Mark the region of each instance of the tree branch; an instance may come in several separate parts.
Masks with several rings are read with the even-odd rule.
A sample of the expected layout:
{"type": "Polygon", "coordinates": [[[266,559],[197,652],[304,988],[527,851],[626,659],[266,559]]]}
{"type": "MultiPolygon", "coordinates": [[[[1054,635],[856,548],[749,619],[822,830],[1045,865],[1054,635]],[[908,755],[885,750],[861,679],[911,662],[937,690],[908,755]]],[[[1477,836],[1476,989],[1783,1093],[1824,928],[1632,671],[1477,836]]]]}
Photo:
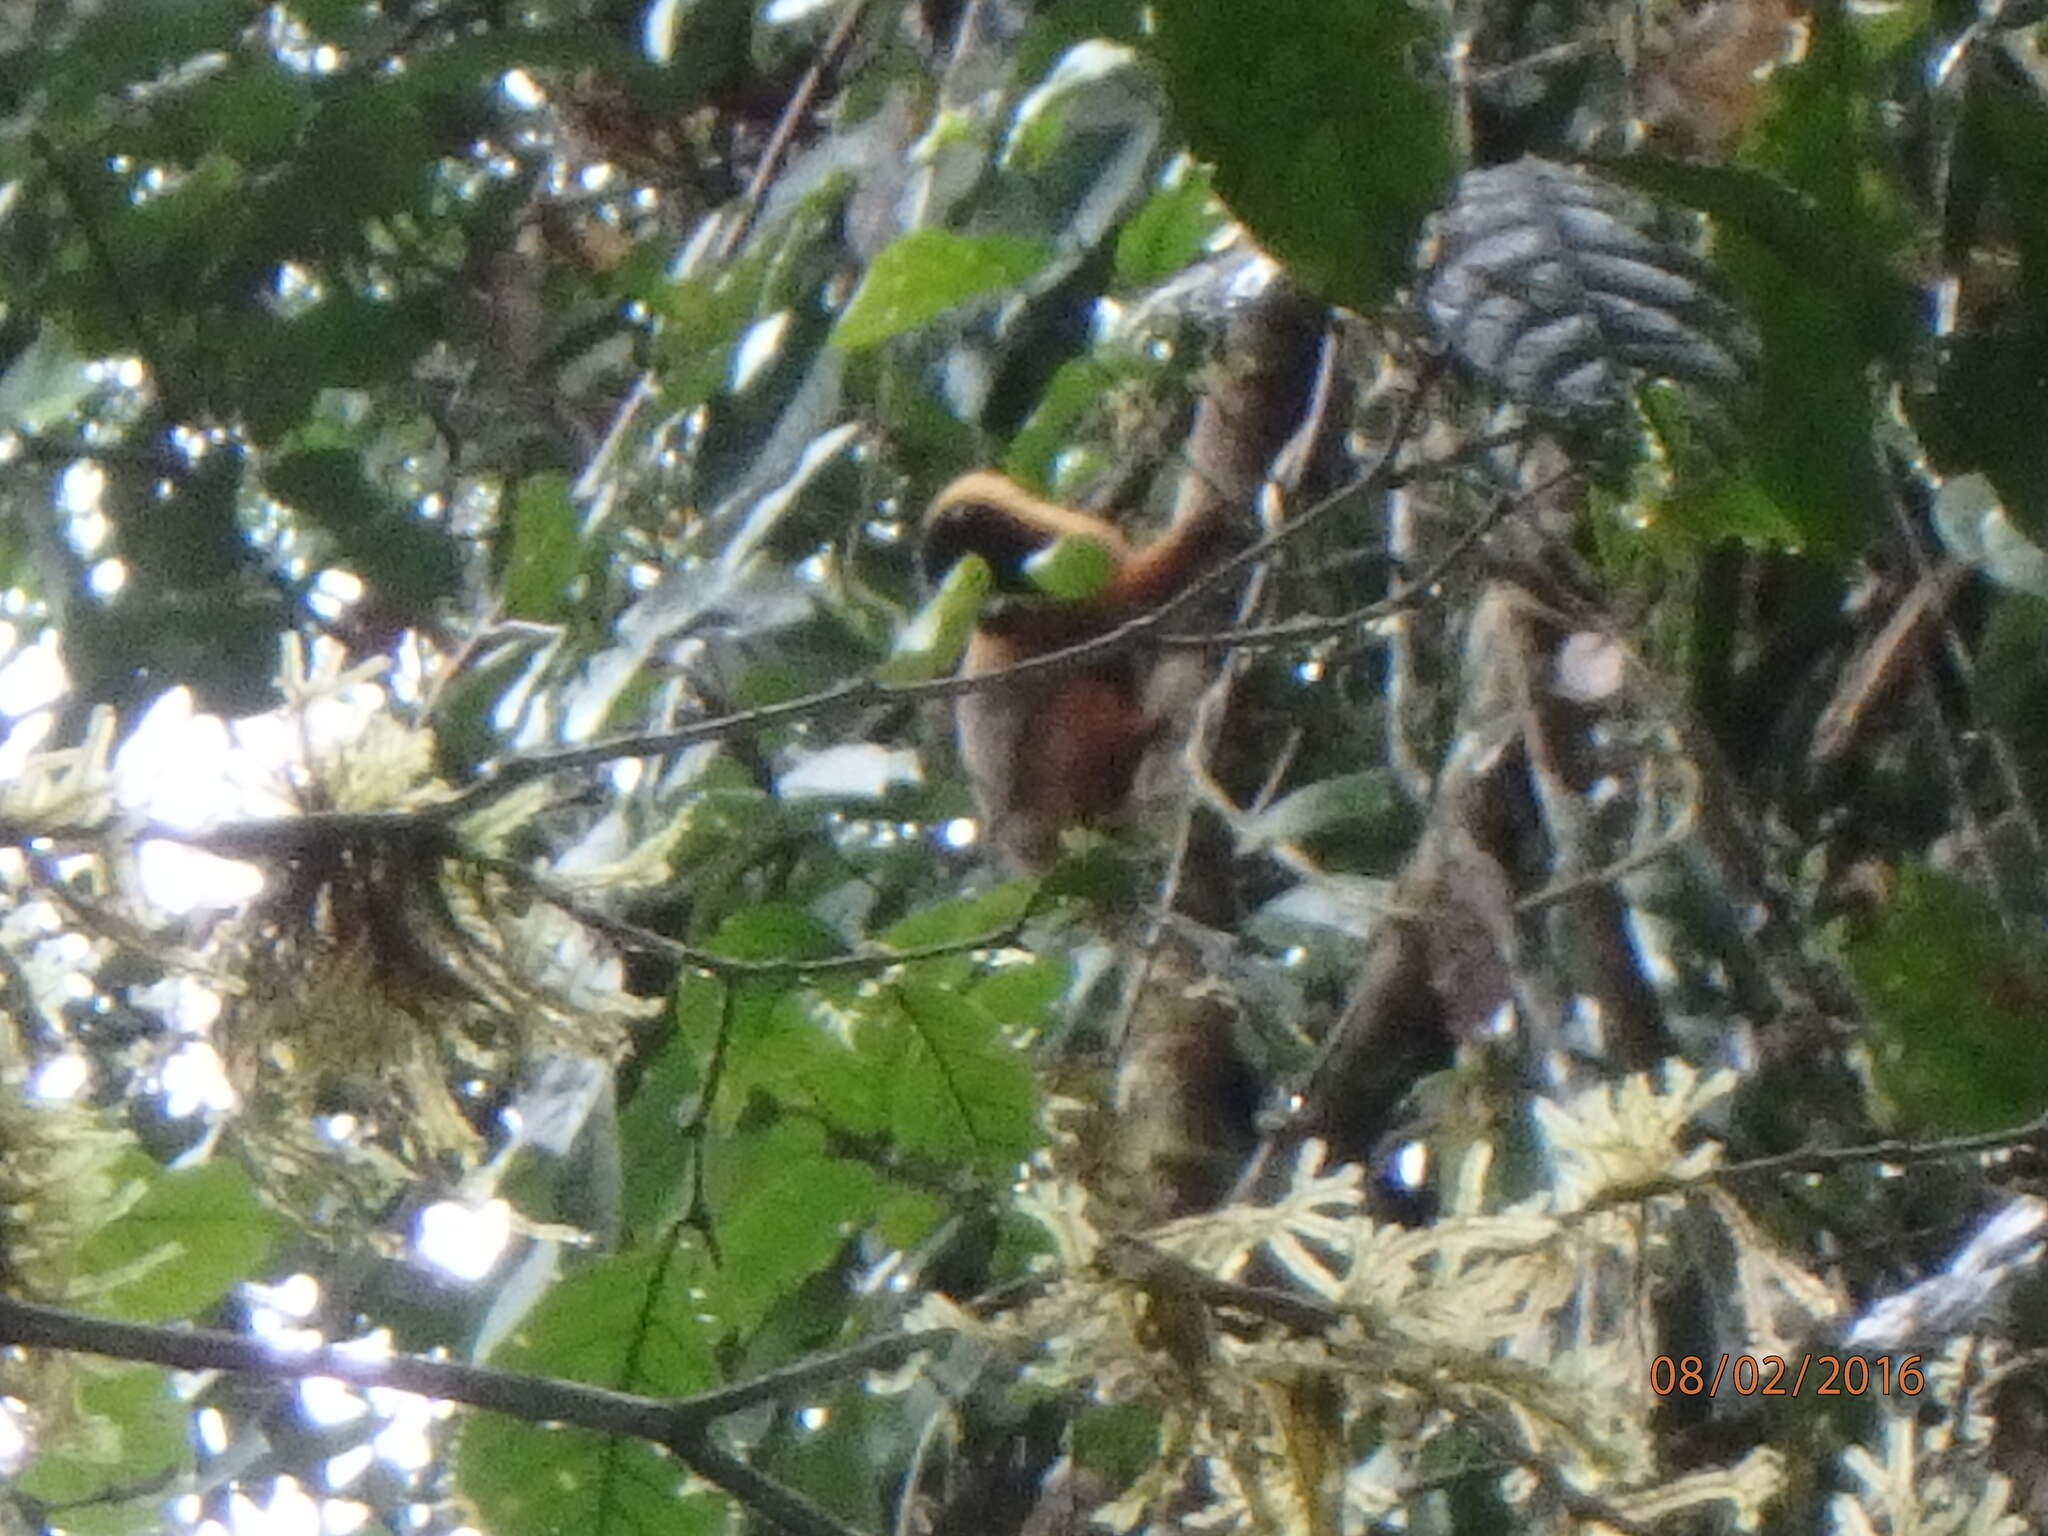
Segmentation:
{"type": "Polygon", "coordinates": [[[860,1536],[853,1528],[719,1447],[709,1436],[713,1422],[731,1413],[875,1369],[890,1368],[952,1336],[944,1329],[885,1335],[729,1385],[680,1399],[663,1399],[557,1379],[406,1355],[371,1357],[333,1346],[297,1351],[226,1331],[119,1322],[0,1295],[0,1345],[74,1351],[192,1371],[224,1371],[284,1380],[330,1377],[360,1386],[391,1388],[501,1413],[533,1423],[559,1423],[662,1445],[697,1474],[793,1536],[860,1536]]]}

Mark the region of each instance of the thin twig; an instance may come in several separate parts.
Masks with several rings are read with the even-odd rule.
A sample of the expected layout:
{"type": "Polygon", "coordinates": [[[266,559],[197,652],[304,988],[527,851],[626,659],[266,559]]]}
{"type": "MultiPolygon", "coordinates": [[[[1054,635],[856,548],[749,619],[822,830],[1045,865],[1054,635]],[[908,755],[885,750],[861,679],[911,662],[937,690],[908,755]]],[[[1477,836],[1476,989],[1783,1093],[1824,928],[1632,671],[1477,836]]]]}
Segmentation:
{"type": "Polygon", "coordinates": [[[585,900],[556,881],[513,860],[470,853],[462,857],[505,878],[626,949],[656,954],[698,971],[730,979],[872,972],[923,961],[1012,947],[1042,908],[1035,893],[1015,919],[999,927],[961,940],[906,949],[864,948],[847,954],[805,959],[745,960],[701,949],[624,920],[585,900]]]}
{"type": "Polygon", "coordinates": [[[1649,1199],[1742,1181],[1830,1171],[1863,1164],[1914,1164],[2002,1152],[2048,1139],[2048,1113],[2035,1119],[1998,1130],[1923,1141],[1892,1139],[1835,1148],[1808,1148],[1721,1165],[1687,1177],[1649,1180],[1605,1192],[1571,1215],[1583,1215],[1649,1199]]]}
{"type": "Polygon", "coordinates": [[[1676,818],[1650,841],[1604,866],[1565,877],[1516,900],[1517,912],[1528,914],[1593,889],[1609,886],[1681,849],[1696,831],[1699,803],[1698,775],[1695,769],[1691,774],[1693,783],[1676,818]]]}
{"type": "Polygon", "coordinates": [[[797,129],[829,70],[835,66],[865,10],[868,0],[849,0],[783,109],[742,196],[734,220],[718,243],[715,261],[722,264],[733,255],[753,227],[797,129]]]}

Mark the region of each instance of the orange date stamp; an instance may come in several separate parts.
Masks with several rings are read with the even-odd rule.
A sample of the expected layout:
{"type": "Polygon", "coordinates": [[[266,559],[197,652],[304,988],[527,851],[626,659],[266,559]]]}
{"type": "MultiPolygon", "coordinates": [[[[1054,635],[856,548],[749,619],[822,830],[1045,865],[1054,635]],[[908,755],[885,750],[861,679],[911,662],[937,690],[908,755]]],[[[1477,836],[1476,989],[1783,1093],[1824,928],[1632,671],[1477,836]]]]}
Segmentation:
{"type": "Polygon", "coordinates": [[[1926,1388],[1921,1356],[1804,1354],[1796,1357],[1723,1353],[1716,1357],[1657,1355],[1650,1364],[1650,1385],[1657,1396],[1714,1397],[1725,1391],[1737,1396],[1790,1397],[1804,1393],[1815,1396],[1918,1395],[1926,1388]]]}

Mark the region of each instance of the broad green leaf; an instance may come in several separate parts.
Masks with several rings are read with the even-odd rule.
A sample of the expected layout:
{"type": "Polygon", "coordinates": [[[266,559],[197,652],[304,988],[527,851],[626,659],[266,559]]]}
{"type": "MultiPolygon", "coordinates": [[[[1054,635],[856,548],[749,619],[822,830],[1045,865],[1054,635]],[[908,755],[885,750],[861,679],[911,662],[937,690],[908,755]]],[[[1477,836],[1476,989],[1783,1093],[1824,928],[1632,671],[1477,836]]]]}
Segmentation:
{"type": "MultiPolygon", "coordinates": [[[[699,1110],[697,1096],[703,1087],[701,1043],[692,1033],[678,1027],[640,1073],[632,1096],[619,1113],[623,1188],[622,1209],[627,1243],[648,1240],[680,1214],[696,1140],[685,1132],[699,1110]]],[[[677,1010],[682,1010],[684,993],[696,994],[696,1006],[715,1010],[719,983],[707,977],[692,977],[678,987],[677,1010]]]]}
{"type": "Polygon", "coordinates": [[[511,501],[510,530],[511,555],[504,578],[505,609],[509,616],[539,621],[562,618],[567,610],[568,587],[581,568],[582,541],[566,475],[552,473],[532,477],[522,482],[511,501]]]}
{"type": "Polygon", "coordinates": [[[645,1440],[607,1437],[581,1428],[542,1425],[478,1411],[466,1415],[450,1459],[455,1487],[475,1508],[484,1530],[507,1533],[659,1531],[666,1536],[715,1536],[731,1527],[731,1502],[722,1495],[703,1491],[677,1462],[645,1440]]]}
{"type": "Polygon", "coordinates": [[[1712,216],[1718,236],[1735,235],[1768,252],[1803,283],[1843,294],[1855,322],[1860,358],[1901,360],[1922,332],[1918,300],[1910,284],[1893,272],[1884,259],[1884,247],[1863,218],[1847,221],[1785,181],[1761,170],[1636,154],[1593,160],[1593,167],[1619,181],[1712,216]]]}
{"type": "Polygon", "coordinates": [[[1772,77],[1773,105],[1749,156],[1808,201],[1829,237],[1817,248],[1802,247],[1798,233],[1751,213],[1759,227],[1717,239],[1714,255],[1747,300],[1763,344],[1751,465],[1765,492],[1790,515],[1813,548],[1839,557],[1854,546],[1878,497],[1869,445],[1872,426],[1869,361],[1918,332],[1917,317],[1895,286],[1888,291],[1874,267],[1897,243],[1893,218],[1879,202],[1872,81],[1859,39],[1839,9],[1824,6],[1815,12],[1812,40],[1805,61],[1772,77]],[[1816,268],[1816,249],[1835,255],[1837,262],[1816,268]]]}
{"type": "Polygon", "coordinates": [[[301,512],[328,533],[345,540],[358,529],[385,516],[385,499],[365,475],[359,455],[346,449],[308,449],[288,454],[265,466],[264,482],[272,494],[301,512]]]}
{"type": "Polygon", "coordinates": [[[236,1284],[257,1275],[283,1235],[280,1221],[259,1202],[243,1170],[221,1158],[190,1168],[164,1170],[138,1154],[133,1169],[149,1179],[148,1189],[135,1205],[88,1240],[80,1249],[79,1280],[135,1268],[135,1272],[111,1290],[93,1294],[93,1310],[125,1319],[154,1322],[190,1318],[204,1311],[236,1284]]]}
{"type": "Polygon", "coordinates": [[[756,962],[816,960],[841,952],[845,946],[834,933],[801,907],[767,902],[736,913],[721,925],[706,947],[723,957],[756,962]]]}
{"type": "Polygon", "coordinates": [[[989,967],[968,987],[968,994],[993,1023],[1005,1030],[1036,1035],[1044,1031],[1069,984],[1068,967],[1062,956],[1050,955],[1016,963],[1003,963],[989,967]]]}
{"type": "Polygon", "coordinates": [[[1085,599],[1100,591],[1112,575],[1113,557],[1107,546],[1097,539],[1064,535],[1030,557],[1024,562],[1023,573],[1032,585],[1049,596],[1066,600],[1085,599]]]}
{"type": "MultiPolygon", "coordinates": [[[[710,1268],[693,1238],[649,1243],[590,1265],[559,1283],[490,1359],[494,1366],[633,1392],[681,1396],[716,1382],[715,1330],[704,1321],[701,1290],[710,1268]]],[[[535,1426],[506,1416],[475,1413],[465,1422],[452,1459],[457,1485],[477,1505],[487,1529],[507,1532],[623,1528],[708,1532],[723,1518],[721,1500],[682,1497],[683,1470],[645,1441],[607,1438],[589,1431],[535,1426]]]]}
{"type": "Polygon", "coordinates": [[[893,1142],[908,1150],[953,1162],[964,1162],[990,1178],[1006,1175],[1037,1142],[1035,1077],[1023,1053],[1004,1039],[993,1017],[953,983],[944,968],[914,967],[888,995],[893,1008],[875,1011],[858,1030],[855,1043],[872,1076],[874,1108],[893,1142]]]}
{"type": "Polygon", "coordinates": [[[885,931],[881,941],[894,949],[905,950],[963,942],[996,931],[1017,920],[1029,907],[1037,892],[1035,881],[1013,881],[977,895],[945,901],[905,917],[885,931]]]}
{"type": "Polygon", "coordinates": [[[1675,524],[1684,531],[1704,540],[1729,539],[1756,546],[1798,547],[1806,538],[1801,525],[1746,466],[1737,466],[1701,487],[1682,487],[1665,505],[1675,524]]]}
{"type": "Polygon", "coordinates": [[[302,427],[313,413],[321,393],[328,388],[365,388],[407,377],[413,363],[434,337],[434,320],[421,301],[387,301],[336,291],[286,320],[258,310],[221,321],[215,332],[228,405],[242,413],[249,436],[259,444],[273,444],[302,427]]]}
{"type": "MultiPolygon", "coordinates": [[[[1028,1062],[1005,1035],[1020,1001],[998,991],[984,1008],[971,982],[973,962],[965,954],[920,962],[892,985],[879,987],[846,977],[814,978],[807,985],[779,988],[754,980],[739,988],[728,1016],[705,988],[697,994],[682,1023],[702,1054],[724,1029],[729,1031],[714,1125],[730,1126],[754,1109],[777,1106],[806,1111],[834,1129],[892,1147],[968,1164],[991,1177],[1006,1172],[1035,1141],[1036,1088],[1028,1062]]],[[[975,914],[968,903],[955,904],[960,937],[988,931],[1015,898],[1010,896],[975,914]]]]}
{"type": "Polygon", "coordinates": [[[1907,1127],[1939,1133],[1983,1132],[2020,1123],[2048,1110],[2048,942],[2033,933],[2006,928],[1994,904],[1957,880],[1927,868],[1908,868],[1878,931],[1849,948],[1854,973],[1870,1000],[1873,1013],[1872,1070],[1877,1090],[1907,1127]]]}
{"type": "Polygon", "coordinates": [[[246,216],[247,179],[241,165],[223,155],[212,153],[162,195],[107,208],[101,229],[108,256],[132,281],[143,288],[151,304],[173,314],[211,287],[227,234],[237,229],[236,219],[246,216]]]}
{"type": "MultiPolygon", "coordinates": [[[[1603,171],[1714,215],[1714,258],[1740,294],[1763,342],[1747,462],[1756,492],[1779,510],[1806,544],[1838,557],[1852,548],[1878,492],[1871,473],[1869,368],[1875,360],[1902,360],[1924,330],[1910,287],[1891,273],[1885,255],[1898,244],[1897,217],[1877,200],[1869,68],[1856,34],[1836,9],[1816,11],[1813,43],[1804,62],[1772,77],[1773,105],[1747,153],[1752,169],[1700,166],[1636,155],[1602,162],[1603,171]]],[[[1701,516],[1765,526],[1770,520],[1753,496],[1695,507],[1701,516]]]]}
{"type": "Polygon", "coordinates": [[[1211,175],[1205,170],[1194,170],[1153,194],[1122,227],[1116,241],[1114,274],[1119,287],[1148,288],[1182,271],[1205,250],[1209,242],[1228,221],[1214,201],[1211,175]]]}
{"type": "Polygon", "coordinates": [[[146,21],[139,22],[128,7],[113,7],[81,23],[58,43],[9,61],[10,70],[25,65],[32,68],[35,85],[61,107],[75,107],[91,96],[147,82],[210,51],[230,52],[251,18],[246,0],[158,0],[150,6],[146,21]]]}
{"type": "Polygon", "coordinates": [[[1310,784],[1281,798],[1239,830],[1241,846],[1252,848],[1299,840],[1338,828],[1381,826],[1403,813],[1407,802],[1397,794],[1390,773],[1381,769],[1370,769],[1310,784]]]}
{"type": "Polygon", "coordinates": [[[1869,457],[1870,404],[1861,318],[1850,293],[1810,281],[1768,249],[1732,233],[1717,244],[1716,255],[1744,300],[1762,342],[1744,479],[1718,479],[1687,507],[1700,530],[1775,539],[1782,525],[1795,531],[1798,543],[1838,557],[1850,547],[1876,497],[1869,457]]]}
{"type": "Polygon", "coordinates": [[[831,339],[833,346],[850,351],[861,350],[918,327],[971,300],[1013,288],[1043,267],[1049,251],[1038,243],[1001,235],[968,236],[937,229],[916,230],[899,237],[876,256],[836,324],[831,339]]]}
{"type": "Polygon", "coordinates": [[[1654,518],[1660,529],[1671,529],[1705,544],[1726,538],[1757,546],[1797,547],[1804,538],[1799,524],[1765,489],[1727,430],[1702,430],[1683,394],[1659,381],[1638,390],[1637,402],[1645,427],[1658,448],[1656,460],[1666,472],[1666,483],[1655,497],[1654,518]]]}
{"type": "Polygon", "coordinates": [[[54,1447],[34,1459],[10,1485],[25,1496],[64,1508],[63,1529],[87,1536],[141,1536],[163,1530],[163,1496],[157,1485],[166,1473],[189,1463],[189,1404],[171,1391],[166,1371],[157,1366],[88,1360],[77,1363],[68,1423],[54,1447]]]}
{"type": "Polygon", "coordinates": [[[1158,365],[1137,353],[1109,348],[1100,348],[1062,364],[1040,395],[1029,416],[1017,430],[1002,457],[1002,467],[1018,480],[1033,486],[1051,486],[1055,465],[1072,452],[1077,428],[1085,416],[1116,386],[1156,371],[1158,365]]]}
{"type": "Polygon", "coordinates": [[[248,165],[268,165],[285,156],[314,110],[313,78],[290,70],[268,56],[240,57],[228,68],[185,89],[167,93],[131,151],[174,161],[189,161],[208,153],[222,153],[248,165]]]}
{"type": "Polygon", "coordinates": [[[585,1265],[560,1281],[491,1357],[490,1364],[503,1369],[552,1376],[632,1392],[677,1396],[706,1387],[716,1379],[715,1336],[698,1318],[702,1308],[695,1294],[711,1267],[698,1239],[683,1234],[662,1237],[585,1265]]]}
{"type": "Polygon", "coordinates": [[[891,656],[876,670],[878,680],[893,684],[913,683],[939,676],[956,665],[966,648],[983,603],[993,586],[993,572],[986,559],[971,553],[955,563],[939,588],[900,633],[891,656]]]}
{"type": "Polygon", "coordinates": [[[453,593],[459,580],[458,557],[447,531],[403,508],[392,506],[366,476],[360,455],[345,449],[306,449],[287,455],[265,467],[265,482],[273,494],[302,513],[333,540],[338,561],[354,569],[372,589],[412,611],[453,593]]]}
{"type": "Polygon", "coordinates": [[[890,1530],[896,1510],[892,1480],[875,1476],[877,1447],[897,1440],[903,1433],[903,1416],[895,1401],[860,1390],[857,1384],[835,1384],[808,1394],[808,1402],[829,1405],[822,1423],[810,1428],[786,1420],[756,1454],[761,1469],[804,1491],[860,1531],[890,1530]]]}
{"type": "Polygon", "coordinates": [[[58,327],[46,320],[38,329],[35,339],[16,356],[0,379],[0,422],[33,435],[66,418],[93,390],[86,373],[87,362],[58,327]]]}
{"type": "Polygon", "coordinates": [[[1416,60],[1435,56],[1439,44],[1427,13],[1400,0],[1280,0],[1251,12],[1234,0],[1160,0],[1156,42],[1177,117],[1194,151],[1214,164],[1216,189],[1241,221],[1306,287],[1334,301],[1368,312],[1383,303],[1410,273],[1413,248],[1425,217],[1441,202],[1455,166],[1446,97],[1416,60]]]}
{"type": "MultiPolygon", "coordinates": [[[[2048,112],[2037,91],[1997,67],[1967,70],[1962,115],[1954,136],[1943,242],[1950,270],[1967,271],[1984,253],[2009,243],[2017,249],[2020,271],[1994,325],[1964,327],[1946,340],[1936,390],[1907,395],[1913,419],[1936,466],[1948,473],[1979,471],[1989,476],[2014,521],[2037,539],[2048,537],[2048,437],[2038,425],[2048,414],[2048,112]]],[[[1970,278],[1964,291],[1978,288],[1978,279],[1970,278]]]]}
{"type": "Polygon", "coordinates": [[[827,1132],[813,1121],[784,1118],[720,1145],[713,1165],[712,1188],[721,1258],[721,1269],[703,1279],[709,1306],[726,1326],[744,1331],[756,1326],[777,1303],[833,1260],[846,1240],[873,1219],[885,1194],[885,1180],[875,1169],[826,1151],[827,1132]]]}

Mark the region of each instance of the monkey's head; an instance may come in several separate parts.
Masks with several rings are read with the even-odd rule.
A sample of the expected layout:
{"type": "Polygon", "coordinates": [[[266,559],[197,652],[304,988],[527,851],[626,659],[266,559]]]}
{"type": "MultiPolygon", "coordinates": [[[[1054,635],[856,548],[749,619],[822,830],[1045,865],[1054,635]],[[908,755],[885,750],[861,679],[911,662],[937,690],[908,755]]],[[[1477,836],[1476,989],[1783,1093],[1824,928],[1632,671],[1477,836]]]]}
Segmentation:
{"type": "Polygon", "coordinates": [[[935,497],[925,518],[920,565],[927,580],[937,584],[967,554],[977,554],[990,564],[998,593],[1032,596],[1037,590],[1024,567],[1062,537],[1086,538],[1103,544],[1117,563],[1129,559],[1128,545],[1115,528],[1102,519],[1039,499],[1003,476],[983,471],[959,477],[935,497]]]}

